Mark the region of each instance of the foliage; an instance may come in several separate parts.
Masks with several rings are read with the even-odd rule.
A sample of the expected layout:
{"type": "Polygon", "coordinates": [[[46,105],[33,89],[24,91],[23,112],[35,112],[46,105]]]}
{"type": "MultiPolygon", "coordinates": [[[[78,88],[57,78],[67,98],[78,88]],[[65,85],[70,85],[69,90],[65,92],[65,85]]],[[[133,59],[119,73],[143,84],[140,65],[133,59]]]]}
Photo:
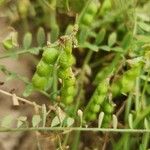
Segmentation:
{"type": "MultiPolygon", "coordinates": [[[[110,140],[102,140],[103,149],[107,145],[114,149],[133,149],[138,146],[140,150],[147,149],[150,147],[149,125],[150,119],[150,104],[149,99],[150,93],[149,89],[150,75],[150,51],[150,16],[149,12],[150,6],[150,1],[126,0],[63,0],[37,0],[33,1],[27,0],[16,0],[14,5],[8,0],[0,2],[0,7],[5,8],[5,14],[9,19],[16,30],[21,39],[17,39],[17,36],[9,35],[3,42],[3,46],[5,51],[0,57],[2,59],[9,57],[17,58],[16,56],[27,53],[27,55],[37,55],[41,58],[36,66],[36,70],[32,78],[32,84],[27,78],[10,71],[4,66],[0,65],[0,71],[6,75],[6,83],[11,79],[17,78],[21,80],[27,85],[23,95],[27,97],[31,95],[35,91],[45,95],[52,105],[50,109],[44,105],[40,106],[38,113],[33,115],[32,121],[27,120],[27,118],[22,116],[16,119],[16,129],[42,129],[58,130],[73,129],[77,130],[77,134],[71,133],[76,140],[72,141],[67,138],[71,135],[66,132],[66,137],[61,139],[64,148],[67,144],[72,145],[71,149],[78,149],[80,133],[79,130],[84,130],[103,131],[108,130],[108,133],[102,132],[98,137],[106,137],[110,140]],[[116,137],[110,134],[111,131],[116,132],[126,132],[116,137]],[[144,132],[137,136],[128,132],[144,132]],[[18,27],[19,23],[23,29],[21,32],[18,27]],[[23,37],[18,33],[23,32],[23,37]],[[30,121],[33,124],[30,126],[30,121]]],[[[1,127],[8,127],[11,123],[10,115],[1,120],[1,127]]],[[[96,147],[90,147],[93,149],[96,147]]]]}

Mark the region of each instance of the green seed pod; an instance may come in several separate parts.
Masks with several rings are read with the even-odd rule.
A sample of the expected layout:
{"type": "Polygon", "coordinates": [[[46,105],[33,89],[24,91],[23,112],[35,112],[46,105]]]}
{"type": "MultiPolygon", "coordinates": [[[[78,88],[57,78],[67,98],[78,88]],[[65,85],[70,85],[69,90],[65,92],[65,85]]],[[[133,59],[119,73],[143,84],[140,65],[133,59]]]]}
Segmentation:
{"type": "Polygon", "coordinates": [[[62,92],[62,94],[64,97],[70,95],[74,95],[75,94],[75,90],[74,86],[69,86],[71,87],[63,87],[62,92]]]}
{"type": "Polygon", "coordinates": [[[74,76],[69,78],[68,78],[64,80],[64,87],[68,87],[74,85],[75,85],[75,77],[74,76]]]}
{"type": "Polygon", "coordinates": [[[64,70],[63,68],[59,68],[58,73],[58,77],[62,79],[67,79],[71,77],[71,76],[72,70],[71,72],[70,68],[64,70]]]}
{"type": "Polygon", "coordinates": [[[93,16],[90,14],[85,14],[82,19],[82,24],[87,25],[85,26],[89,26],[92,22],[93,20],[93,16]]]}
{"type": "Polygon", "coordinates": [[[49,64],[53,64],[56,60],[59,54],[58,50],[54,48],[46,48],[43,53],[42,57],[45,62],[49,64]]]}
{"type": "Polygon", "coordinates": [[[112,104],[108,102],[104,102],[103,106],[103,110],[106,114],[110,114],[113,113],[114,109],[114,108],[113,104],[112,104]]]}
{"type": "Polygon", "coordinates": [[[66,91],[68,95],[74,95],[75,91],[75,90],[74,86],[71,86],[67,88],[66,91]]]}
{"type": "Polygon", "coordinates": [[[112,119],[112,115],[110,114],[111,115],[106,114],[108,115],[104,115],[103,123],[105,124],[106,123],[110,123],[112,119]]]}
{"type": "Polygon", "coordinates": [[[80,16],[79,17],[79,24],[82,26],[87,26],[87,27],[91,25],[92,21],[93,20],[95,15],[97,11],[99,6],[99,2],[95,0],[90,2],[88,0],[87,3],[85,7],[86,8],[82,10],[84,11],[82,11],[80,16]]]}
{"type": "Polygon", "coordinates": [[[49,74],[53,72],[52,71],[53,67],[47,64],[43,61],[41,60],[39,64],[38,63],[36,70],[37,68],[37,73],[41,76],[48,76],[51,75],[49,74]]]}
{"type": "Polygon", "coordinates": [[[90,109],[92,112],[97,113],[100,111],[100,105],[96,104],[92,103],[94,104],[91,104],[90,109]]]}
{"type": "Polygon", "coordinates": [[[35,88],[42,90],[44,89],[48,81],[45,77],[42,77],[37,74],[35,74],[32,79],[32,83],[35,88]]]}
{"type": "Polygon", "coordinates": [[[104,95],[94,95],[93,98],[94,103],[101,105],[103,102],[106,96],[104,95]]]}
{"type": "MultiPolygon", "coordinates": [[[[93,96],[92,96],[90,101],[86,107],[85,111],[85,115],[87,113],[88,115],[89,111],[91,113],[93,112],[96,116],[100,110],[100,108],[107,94],[108,88],[108,79],[103,80],[100,84],[99,84],[94,93],[93,96]]],[[[85,116],[85,120],[87,118],[89,118],[85,116]]],[[[89,121],[93,121],[91,120],[86,120],[89,121]]]]}
{"type": "Polygon", "coordinates": [[[97,116],[96,113],[94,113],[90,111],[90,113],[89,111],[86,115],[85,113],[85,119],[89,121],[93,121],[96,120],[97,116]]]}
{"type": "Polygon", "coordinates": [[[71,94],[70,96],[64,97],[62,99],[63,103],[67,104],[71,104],[73,101],[73,96],[71,94]]]}
{"type": "Polygon", "coordinates": [[[67,79],[65,80],[64,81],[64,85],[61,92],[62,97],[62,101],[66,104],[71,104],[73,101],[74,96],[76,91],[75,90],[75,83],[71,84],[73,85],[66,86],[65,81],[68,81],[68,79],[67,79]]]}
{"type": "Polygon", "coordinates": [[[62,79],[63,86],[61,92],[61,98],[63,103],[67,105],[67,104],[71,104],[73,102],[75,93],[76,92],[75,89],[75,78],[73,74],[71,66],[75,63],[75,60],[72,54],[71,55],[72,49],[72,39],[68,39],[65,43],[64,51],[61,54],[59,58],[59,65],[60,67],[58,71],[58,77],[62,79]]]}
{"type": "Polygon", "coordinates": [[[120,93],[121,85],[121,81],[119,79],[118,81],[112,84],[111,89],[113,96],[114,97],[120,93]]]}
{"type": "Polygon", "coordinates": [[[121,91],[122,93],[126,93],[133,90],[135,84],[135,80],[128,80],[130,79],[126,76],[123,76],[122,81],[121,80],[122,86],[121,91]]]}
{"type": "Polygon", "coordinates": [[[64,50],[67,54],[71,54],[72,52],[72,39],[71,38],[69,39],[65,42],[65,46],[64,50]]]}
{"type": "Polygon", "coordinates": [[[97,88],[97,92],[100,96],[101,93],[101,95],[106,93],[108,90],[108,82],[102,82],[104,83],[100,83],[97,88]]]}
{"type": "Polygon", "coordinates": [[[86,12],[90,14],[96,14],[98,7],[97,8],[97,3],[93,1],[88,5],[86,12]]]}
{"type": "Polygon", "coordinates": [[[135,85],[136,76],[137,78],[140,74],[141,68],[141,64],[140,63],[138,64],[129,70],[124,73],[122,77],[120,83],[121,81],[121,93],[127,93],[131,91],[131,89],[132,91],[135,85]]]}
{"type": "Polygon", "coordinates": [[[63,52],[60,57],[59,59],[59,63],[62,68],[68,68],[72,66],[75,62],[75,60],[73,56],[69,54],[68,54],[65,52],[63,52]]]}
{"type": "Polygon", "coordinates": [[[104,128],[105,128],[109,127],[112,119],[112,114],[105,114],[103,119],[102,126],[104,128]]]}

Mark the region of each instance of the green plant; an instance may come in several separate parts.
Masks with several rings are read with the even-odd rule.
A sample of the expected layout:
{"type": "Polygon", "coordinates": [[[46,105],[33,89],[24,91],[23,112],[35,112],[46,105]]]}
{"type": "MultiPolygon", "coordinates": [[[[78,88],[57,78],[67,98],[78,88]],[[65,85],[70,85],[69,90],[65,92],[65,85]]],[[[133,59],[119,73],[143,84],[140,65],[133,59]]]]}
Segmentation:
{"type": "Polygon", "coordinates": [[[145,0],[141,1],[133,0],[87,0],[37,0],[33,1],[27,0],[20,1],[16,0],[14,4],[10,1],[4,1],[0,2],[0,6],[11,23],[18,33],[18,39],[16,32],[12,32],[1,42],[4,50],[0,55],[0,59],[10,58],[19,60],[27,56],[32,56],[33,74],[32,79],[26,77],[8,69],[4,63],[0,67],[0,71],[6,78],[0,82],[0,86],[13,79],[20,79],[26,86],[23,94],[27,99],[21,98],[13,93],[0,90],[0,93],[12,97],[12,102],[15,107],[21,105],[20,101],[31,105],[35,111],[31,119],[28,120],[27,116],[21,116],[16,119],[16,128],[11,128],[12,115],[0,119],[0,131],[43,131],[49,135],[49,130],[55,137],[55,144],[57,149],[95,149],[95,148],[120,150],[135,149],[145,150],[149,148],[150,138],[149,121],[150,123],[150,104],[149,100],[150,92],[149,88],[150,86],[150,25],[149,26],[150,18],[149,12],[150,6],[150,2],[145,0]],[[39,93],[38,99],[40,99],[40,103],[46,103],[42,105],[27,100],[33,92],[39,93]],[[81,133],[83,131],[92,131],[101,132],[99,135],[91,132],[81,133]],[[43,101],[43,95],[47,102],[43,101]]]}
{"type": "Polygon", "coordinates": [[[97,116],[97,115],[100,111],[102,105],[106,97],[108,90],[108,79],[106,79],[100,83],[96,89],[87,106],[84,115],[85,113],[85,118],[87,121],[91,121],[96,120],[97,116]]]}

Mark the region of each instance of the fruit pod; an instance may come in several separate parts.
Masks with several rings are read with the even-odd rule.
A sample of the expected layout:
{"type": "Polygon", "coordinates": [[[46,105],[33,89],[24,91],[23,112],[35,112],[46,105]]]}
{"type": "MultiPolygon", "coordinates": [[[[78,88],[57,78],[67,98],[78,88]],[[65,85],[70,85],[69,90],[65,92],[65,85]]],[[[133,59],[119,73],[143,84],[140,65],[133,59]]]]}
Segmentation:
{"type": "Polygon", "coordinates": [[[69,53],[68,55],[67,52],[64,51],[60,56],[59,61],[59,66],[60,64],[61,68],[65,68],[66,69],[70,67],[74,64],[75,64],[75,58],[73,57],[74,56],[69,53]]]}
{"type": "Polygon", "coordinates": [[[135,65],[130,69],[123,74],[120,79],[116,81],[116,82],[112,84],[111,89],[113,96],[114,97],[122,93],[125,94],[126,94],[131,91],[132,91],[133,87],[134,89],[136,77],[138,77],[140,74],[141,69],[141,65],[140,63],[136,65],[135,65]]]}
{"type": "Polygon", "coordinates": [[[57,58],[58,58],[59,52],[57,49],[53,48],[45,48],[42,56],[43,61],[45,61],[45,63],[50,64],[54,64],[57,58]]]}
{"type": "Polygon", "coordinates": [[[112,114],[114,110],[114,105],[111,103],[107,101],[105,101],[102,105],[102,109],[104,113],[108,114],[112,114]]]}
{"type": "Polygon", "coordinates": [[[104,115],[103,122],[102,123],[102,127],[105,128],[109,127],[112,120],[112,114],[106,114],[108,115],[104,115]]]}
{"type": "Polygon", "coordinates": [[[102,110],[104,113],[105,114],[104,117],[102,125],[102,127],[109,127],[112,119],[112,115],[114,110],[114,106],[113,103],[112,103],[107,100],[108,101],[105,101],[102,105],[102,110]]]}
{"type": "Polygon", "coordinates": [[[92,0],[94,1],[87,1],[86,5],[79,16],[78,20],[77,21],[78,26],[79,24],[80,31],[78,36],[78,40],[79,44],[81,44],[85,42],[87,38],[88,34],[89,27],[90,27],[97,12],[99,6],[99,2],[96,0],[92,0]]]}
{"type": "Polygon", "coordinates": [[[79,26],[90,26],[97,12],[99,6],[99,2],[96,0],[92,0],[94,1],[87,1],[87,3],[85,7],[81,13],[79,17],[79,18],[78,22],[79,26]]]}
{"type": "Polygon", "coordinates": [[[101,107],[102,103],[103,103],[108,91],[108,79],[106,79],[102,81],[97,87],[87,106],[86,107],[84,114],[84,117],[86,121],[92,121],[94,120],[92,116],[97,116],[97,114],[101,111],[101,107]]]}
{"type": "Polygon", "coordinates": [[[67,39],[65,42],[63,51],[60,56],[59,59],[59,63],[58,76],[61,80],[62,78],[62,83],[61,96],[61,100],[65,105],[69,105],[69,104],[73,103],[74,97],[76,92],[75,87],[75,78],[71,68],[74,63],[75,65],[75,59],[72,54],[72,39],[67,39]]]}
{"type": "Polygon", "coordinates": [[[45,48],[43,53],[42,58],[38,64],[36,68],[36,71],[34,75],[33,74],[32,83],[34,88],[41,90],[45,90],[47,86],[49,78],[52,76],[53,68],[53,66],[57,59],[59,54],[57,49],[53,48],[45,48]]]}
{"type": "Polygon", "coordinates": [[[51,75],[53,68],[53,66],[46,63],[42,60],[41,60],[37,66],[36,69],[36,73],[40,75],[41,76],[47,77],[51,75]]]}
{"type": "Polygon", "coordinates": [[[119,78],[119,80],[112,84],[111,87],[112,96],[114,97],[120,94],[121,88],[121,80],[119,78]]]}
{"type": "Polygon", "coordinates": [[[69,74],[66,74],[66,76],[62,76],[63,82],[63,86],[61,92],[61,98],[63,103],[67,105],[72,103],[73,102],[76,91],[75,88],[75,79],[71,70],[72,69],[68,69],[70,70],[69,74]]]}
{"type": "Polygon", "coordinates": [[[118,67],[119,64],[120,66],[120,63],[119,63],[121,59],[120,53],[119,55],[118,53],[110,64],[107,64],[109,65],[105,67],[100,70],[97,74],[94,81],[94,84],[96,84],[100,82],[106,78],[106,77],[110,77],[118,67]]]}
{"type": "Polygon", "coordinates": [[[48,82],[48,79],[44,77],[39,76],[37,73],[35,73],[32,79],[32,83],[34,87],[35,88],[40,90],[44,90],[48,82]]]}
{"type": "Polygon", "coordinates": [[[70,54],[71,56],[72,52],[72,39],[70,39],[72,38],[68,39],[65,43],[64,51],[68,54],[70,54]]]}
{"type": "Polygon", "coordinates": [[[125,94],[133,90],[133,89],[135,85],[136,78],[140,75],[141,67],[141,65],[137,65],[139,66],[133,66],[133,68],[132,68],[126,72],[123,76],[121,80],[121,93],[125,93],[125,94]]]}

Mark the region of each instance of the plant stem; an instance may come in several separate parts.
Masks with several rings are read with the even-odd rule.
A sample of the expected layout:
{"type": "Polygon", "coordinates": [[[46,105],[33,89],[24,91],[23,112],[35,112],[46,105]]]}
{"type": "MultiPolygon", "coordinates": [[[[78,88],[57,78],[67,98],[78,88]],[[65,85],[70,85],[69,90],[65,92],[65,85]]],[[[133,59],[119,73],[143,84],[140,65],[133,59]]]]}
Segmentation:
{"type": "Polygon", "coordinates": [[[75,137],[73,144],[71,148],[71,150],[77,150],[78,148],[79,143],[80,139],[80,135],[81,131],[77,131],[75,137]]]}
{"type": "Polygon", "coordinates": [[[140,111],[139,105],[140,97],[140,79],[138,76],[136,79],[135,93],[135,109],[137,113],[140,111]]]}
{"type": "Polygon", "coordinates": [[[29,128],[0,128],[0,132],[14,132],[29,131],[48,131],[46,132],[51,131],[55,132],[62,131],[85,131],[100,132],[108,132],[123,133],[150,133],[150,129],[120,129],[104,128],[89,128],[73,127],[42,127],[36,128],[33,127],[29,128]]]}
{"type": "Polygon", "coordinates": [[[145,150],[149,147],[148,146],[150,135],[149,133],[144,133],[142,139],[142,145],[144,150],[145,150]]]}
{"type": "MultiPolygon", "coordinates": [[[[23,98],[16,96],[16,98],[20,101],[24,102],[30,105],[35,106],[35,105],[39,108],[40,108],[42,107],[34,102],[32,102],[23,98]]],[[[13,94],[10,93],[0,89],[0,93],[1,93],[8,96],[13,97],[13,94]]]]}
{"type": "Polygon", "coordinates": [[[131,108],[132,103],[132,99],[133,95],[131,91],[130,93],[127,100],[126,104],[125,115],[125,122],[129,121],[128,120],[129,113],[131,108]]]}

